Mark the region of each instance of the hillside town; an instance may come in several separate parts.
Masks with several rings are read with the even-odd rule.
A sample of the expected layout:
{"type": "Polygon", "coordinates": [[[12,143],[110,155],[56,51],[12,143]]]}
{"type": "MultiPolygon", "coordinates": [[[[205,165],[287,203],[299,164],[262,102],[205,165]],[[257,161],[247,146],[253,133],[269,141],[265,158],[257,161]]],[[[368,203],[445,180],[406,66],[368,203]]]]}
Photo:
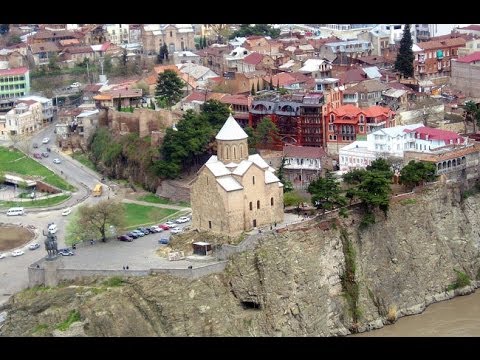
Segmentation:
{"type": "MultiPolygon", "coordinates": [[[[7,315],[12,307],[11,296],[27,288],[49,287],[86,278],[109,278],[99,293],[124,284],[127,277],[168,276],[196,280],[211,274],[234,273],[231,264],[246,253],[255,252],[255,268],[263,266],[269,242],[312,231],[335,233],[331,245],[325,235],[324,264],[342,257],[339,267],[326,265],[322,277],[332,297],[344,293],[349,321],[338,311],[322,335],[345,335],[377,328],[397,320],[380,300],[368,293],[383,320],[382,325],[362,315],[358,308],[360,279],[355,264],[356,234],[392,220],[387,215],[395,205],[412,206],[430,190],[458,192],[462,201],[480,192],[480,24],[0,24],[0,255],[0,288],[6,289],[0,299],[0,328],[13,329],[7,315]]],[[[455,265],[456,282],[445,293],[469,286],[473,290],[480,275],[455,265]]],[[[264,309],[267,305],[247,290],[240,303],[242,309],[264,309]]],[[[62,336],[59,324],[21,333],[62,336]]],[[[86,321],[83,312],[71,309],[65,330],[73,323],[86,321]]],[[[397,265],[397,254],[387,261],[397,265]]],[[[83,337],[89,329],[77,329],[83,337]]]]}

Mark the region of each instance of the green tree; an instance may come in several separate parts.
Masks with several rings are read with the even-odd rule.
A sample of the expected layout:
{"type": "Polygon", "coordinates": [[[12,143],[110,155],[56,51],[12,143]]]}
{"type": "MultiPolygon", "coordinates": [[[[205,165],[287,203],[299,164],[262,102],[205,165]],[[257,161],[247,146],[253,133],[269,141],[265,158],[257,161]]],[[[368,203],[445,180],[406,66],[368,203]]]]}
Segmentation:
{"type": "Polygon", "coordinates": [[[251,91],[251,95],[254,95],[252,96],[256,95],[254,84],[252,82],[251,91]]]}
{"type": "Polygon", "coordinates": [[[277,173],[277,176],[283,185],[283,192],[285,193],[293,191],[293,185],[290,180],[286,179],[285,176],[284,171],[285,173],[284,165],[285,167],[286,158],[284,157],[282,157],[281,165],[280,166],[277,173]]]}
{"type": "Polygon", "coordinates": [[[342,194],[339,185],[331,173],[327,172],[324,178],[319,178],[315,180],[310,183],[307,190],[312,196],[312,202],[317,209],[321,209],[324,214],[326,210],[331,210],[335,208],[345,206],[347,202],[346,198],[342,194]]]}
{"type": "Polygon", "coordinates": [[[208,47],[207,46],[207,40],[205,34],[203,37],[203,45],[202,43],[203,47],[202,48],[208,47]]]}
{"type": "Polygon", "coordinates": [[[113,226],[117,229],[121,229],[125,223],[125,214],[123,206],[121,203],[110,200],[102,200],[96,204],[90,205],[83,205],[78,208],[78,218],[75,219],[77,225],[73,225],[67,228],[67,238],[71,239],[80,238],[84,239],[87,237],[100,238],[104,243],[106,240],[110,226],[113,226]],[[68,231],[72,231],[72,233],[68,233],[68,231]]]}
{"type": "Polygon", "coordinates": [[[256,89],[258,93],[260,90],[260,83],[261,82],[257,81],[257,86],[256,89]]]}
{"type": "Polygon", "coordinates": [[[411,34],[410,29],[410,24],[405,24],[402,38],[400,42],[400,46],[395,63],[395,69],[401,73],[405,77],[412,77],[414,74],[413,61],[414,63],[414,56],[412,48],[413,43],[411,34]]]}
{"type": "Polygon", "coordinates": [[[279,91],[280,89],[279,78],[277,78],[277,83],[276,90],[279,91]]]}
{"type": "Polygon", "coordinates": [[[58,65],[58,57],[57,53],[53,53],[50,57],[49,59],[48,68],[51,71],[57,70],[61,68],[58,65]]]}
{"type": "Polygon", "coordinates": [[[400,174],[400,183],[412,189],[416,186],[424,182],[430,182],[436,180],[436,167],[433,163],[411,160],[408,164],[401,169],[400,174]]]}
{"type": "Polygon", "coordinates": [[[295,206],[297,207],[297,211],[299,211],[300,207],[301,204],[307,202],[307,198],[303,195],[296,191],[291,191],[289,192],[284,194],[284,206],[295,206]]]}
{"type": "Polygon", "coordinates": [[[22,42],[20,36],[15,34],[12,34],[8,39],[6,44],[7,46],[11,46],[16,44],[20,44],[22,42]]]}
{"type": "Polygon", "coordinates": [[[104,57],[103,64],[103,68],[105,73],[110,74],[112,71],[113,70],[112,59],[110,55],[105,55],[104,57]]]}
{"type": "MultiPolygon", "coordinates": [[[[476,133],[476,130],[477,126],[480,126],[480,110],[476,103],[474,101],[470,100],[470,101],[466,102],[464,106],[465,111],[463,115],[466,123],[469,122],[473,123],[474,128],[473,132],[476,133]]],[[[467,129],[465,129],[465,132],[467,132],[467,129]]]]}
{"type": "Polygon", "coordinates": [[[265,117],[258,123],[255,132],[255,140],[256,144],[260,144],[266,146],[272,144],[279,136],[279,132],[277,127],[273,121],[269,118],[265,117]]]}
{"type": "MultiPolygon", "coordinates": [[[[248,137],[248,140],[247,138],[249,150],[253,150],[256,149],[256,144],[257,146],[256,140],[255,131],[252,127],[248,126],[243,130],[247,133],[248,137]]],[[[251,154],[251,151],[250,152],[251,154]]]]}
{"type": "Polygon", "coordinates": [[[253,26],[249,24],[241,24],[239,29],[230,35],[230,39],[234,39],[236,37],[247,37],[252,35],[265,36],[269,36],[272,38],[277,38],[280,34],[280,29],[276,29],[266,24],[257,24],[253,26]]]}
{"type": "Polygon", "coordinates": [[[164,100],[168,106],[172,107],[171,106],[178,102],[182,97],[183,93],[182,89],[184,86],[183,82],[174,71],[170,70],[165,70],[163,73],[159,74],[155,91],[155,95],[157,100],[164,100]]]}
{"type": "Polygon", "coordinates": [[[351,185],[357,185],[361,183],[362,182],[367,171],[364,169],[353,169],[346,173],[342,176],[344,182],[351,185]]]}
{"type": "Polygon", "coordinates": [[[367,213],[372,213],[375,208],[378,208],[383,211],[385,215],[388,211],[391,189],[390,185],[391,181],[391,178],[387,178],[383,172],[377,171],[367,171],[362,181],[357,187],[355,195],[360,199],[367,213]]]}
{"type": "Polygon", "coordinates": [[[201,107],[201,111],[200,115],[216,130],[221,128],[230,114],[230,110],[227,105],[217,100],[207,100],[201,107]]]}

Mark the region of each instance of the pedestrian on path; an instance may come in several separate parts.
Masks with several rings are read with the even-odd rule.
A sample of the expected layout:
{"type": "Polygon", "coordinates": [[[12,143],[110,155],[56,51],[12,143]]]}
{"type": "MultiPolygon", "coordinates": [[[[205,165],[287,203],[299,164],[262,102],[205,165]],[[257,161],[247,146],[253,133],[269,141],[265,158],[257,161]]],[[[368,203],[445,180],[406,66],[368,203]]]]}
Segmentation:
{"type": "Polygon", "coordinates": [[[127,264],[126,269],[127,270],[129,270],[129,266],[127,264]]]}
{"type": "Polygon", "coordinates": [[[123,266],[123,270],[125,270],[125,266],[123,266]]]}

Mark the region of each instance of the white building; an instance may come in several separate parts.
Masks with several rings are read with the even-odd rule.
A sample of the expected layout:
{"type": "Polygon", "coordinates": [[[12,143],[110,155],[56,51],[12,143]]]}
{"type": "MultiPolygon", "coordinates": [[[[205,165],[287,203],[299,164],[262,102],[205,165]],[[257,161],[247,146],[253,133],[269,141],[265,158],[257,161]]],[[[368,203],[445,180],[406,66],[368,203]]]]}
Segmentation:
{"type": "Polygon", "coordinates": [[[42,107],[40,103],[32,100],[20,102],[11,110],[5,115],[5,123],[6,133],[12,135],[17,135],[31,134],[40,128],[42,123],[42,107]]]}
{"type": "Polygon", "coordinates": [[[190,51],[176,51],[178,52],[174,52],[173,56],[174,64],[182,64],[187,63],[200,64],[200,56],[190,51]]]}
{"type": "Polygon", "coordinates": [[[108,24],[104,27],[108,35],[108,41],[116,45],[119,45],[129,43],[130,36],[129,31],[129,24],[108,24]]]}
{"type": "Polygon", "coordinates": [[[372,163],[372,161],[379,157],[394,157],[403,158],[403,152],[406,150],[411,150],[415,149],[416,138],[414,130],[423,127],[422,123],[379,129],[367,135],[367,141],[356,141],[340,149],[339,154],[340,171],[348,171],[355,168],[364,168],[372,163]]]}
{"type": "Polygon", "coordinates": [[[53,100],[45,97],[33,95],[29,96],[25,96],[17,100],[20,101],[34,101],[40,103],[42,108],[43,122],[44,124],[49,123],[53,121],[54,113],[54,111],[53,100]]]}
{"type": "Polygon", "coordinates": [[[244,58],[250,54],[250,51],[245,48],[241,47],[238,47],[234,49],[227,55],[225,55],[225,62],[226,66],[229,71],[237,71],[238,69],[238,63],[242,61],[244,58]]]}

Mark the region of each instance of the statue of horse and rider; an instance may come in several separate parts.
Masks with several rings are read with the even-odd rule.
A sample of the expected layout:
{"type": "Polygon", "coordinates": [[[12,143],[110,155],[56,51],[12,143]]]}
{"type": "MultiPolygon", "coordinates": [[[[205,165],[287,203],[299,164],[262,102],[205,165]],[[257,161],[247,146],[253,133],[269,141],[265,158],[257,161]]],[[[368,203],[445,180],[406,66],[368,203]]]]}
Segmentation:
{"type": "Polygon", "coordinates": [[[57,257],[58,253],[57,243],[57,239],[56,235],[49,232],[46,236],[45,242],[45,248],[48,254],[47,259],[54,259],[57,257]]]}

